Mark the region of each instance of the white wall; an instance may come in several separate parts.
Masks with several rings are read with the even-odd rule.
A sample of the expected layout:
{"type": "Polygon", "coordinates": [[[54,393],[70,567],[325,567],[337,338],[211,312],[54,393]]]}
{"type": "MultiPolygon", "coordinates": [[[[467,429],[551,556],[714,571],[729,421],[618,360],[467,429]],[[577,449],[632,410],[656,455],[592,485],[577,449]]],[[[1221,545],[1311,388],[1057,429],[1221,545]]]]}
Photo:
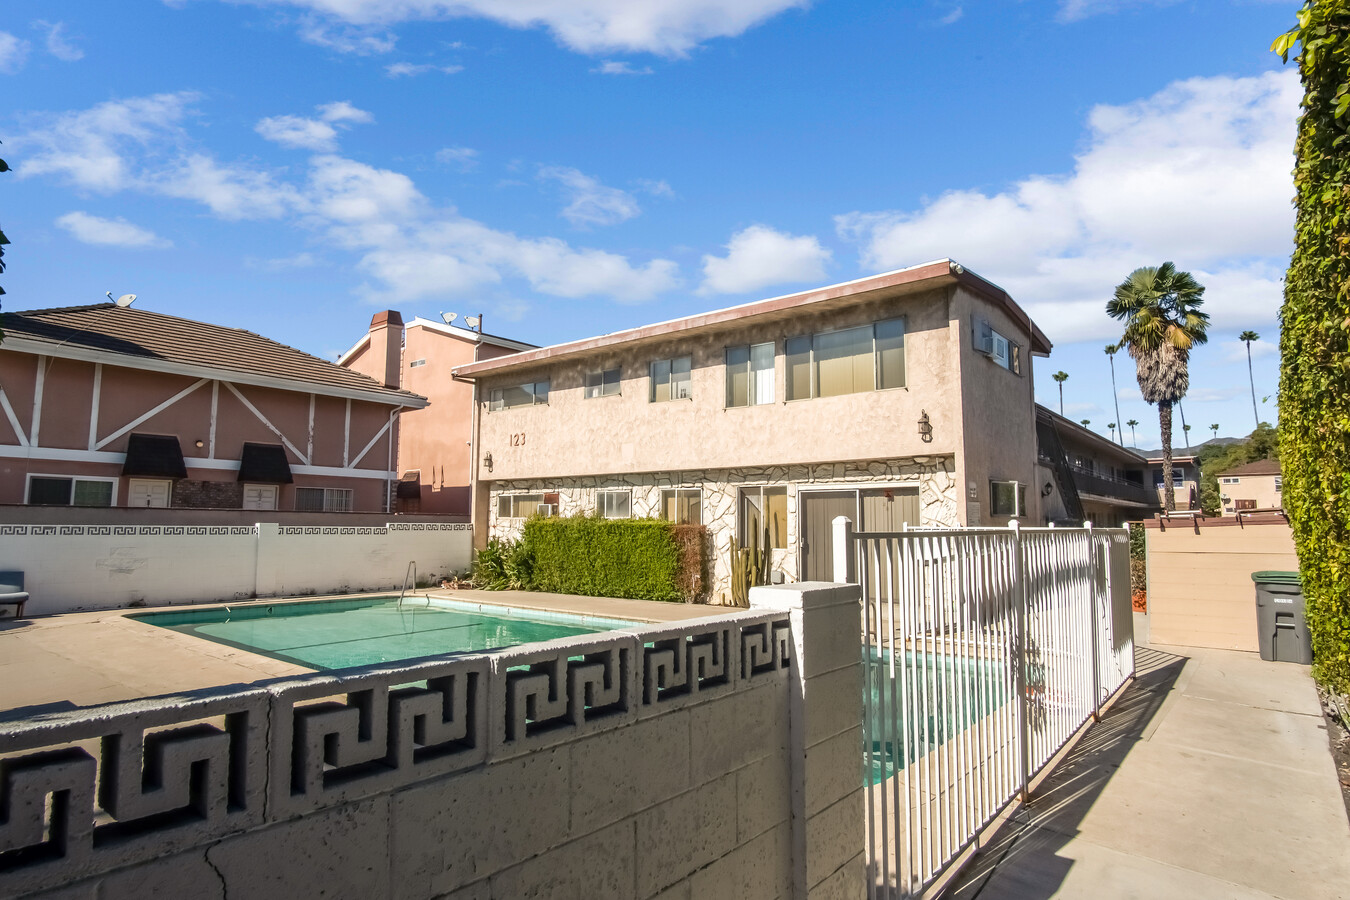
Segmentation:
{"type": "Polygon", "coordinates": [[[468,568],[471,558],[472,530],[466,523],[390,523],[385,526],[286,526],[266,522],[255,526],[41,525],[0,525],[0,570],[23,570],[30,597],[27,616],[141,605],[150,606],[228,601],[257,596],[287,596],[396,588],[402,584],[409,561],[415,561],[419,578],[425,580],[468,568]]]}

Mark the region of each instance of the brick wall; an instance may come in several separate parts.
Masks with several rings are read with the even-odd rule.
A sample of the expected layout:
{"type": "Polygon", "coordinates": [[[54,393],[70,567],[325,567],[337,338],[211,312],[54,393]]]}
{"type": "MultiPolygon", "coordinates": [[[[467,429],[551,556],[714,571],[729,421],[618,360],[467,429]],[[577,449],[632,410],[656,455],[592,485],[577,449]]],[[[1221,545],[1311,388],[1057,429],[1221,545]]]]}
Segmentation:
{"type": "Polygon", "coordinates": [[[243,485],[237,482],[223,481],[201,481],[185,479],[177,479],[173,484],[172,506],[182,508],[236,509],[242,508],[243,496],[243,485]]]}

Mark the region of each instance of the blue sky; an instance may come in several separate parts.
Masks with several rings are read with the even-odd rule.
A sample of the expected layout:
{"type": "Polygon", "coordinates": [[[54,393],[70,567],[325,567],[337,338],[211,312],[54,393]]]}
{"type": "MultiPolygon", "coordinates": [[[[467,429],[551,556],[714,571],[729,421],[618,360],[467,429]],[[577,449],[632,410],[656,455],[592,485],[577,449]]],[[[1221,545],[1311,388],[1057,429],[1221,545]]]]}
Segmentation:
{"type": "MultiPolygon", "coordinates": [[[[1065,413],[1103,431],[1115,415],[1103,346],[1120,332],[1101,310],[1112,288],[1134,267],[1171,259],[1207,284],[1213,340],[1194,354],[1186,417],[1196,435],[1247,433],[1253,422],[1241,329],[1257,329],[1265,340],[1253,347],[1262,418],[1274,419],[1276,315],[1292,231],[1290,166],[1299,84],[1267,47],[1291,22],[1297,3],[1259,0],[915,0],[887,3],[852,0],[127,0],[111,3],[8,0],[0,17],[0,141],[14,172],[0,180],[0,221],[10,238],[5,309],[74,305],[134,291],[145,308],[247,328],[329,358],[361,336],[372,312],[391,306],[409,316],[484,312],[489,330],[539,344],[573,339],[949,256],[1009,289],[1056,343],[1052,358],[1036,361],[1038,398],[1058,407],[1052,372],[1066,370],[1065,413]]],[[[1138,443],[1157,446],[1156,413],[1138,398],[1130,360],[1116,360],[1121,419],[1139,419],[1138,443]]]]}

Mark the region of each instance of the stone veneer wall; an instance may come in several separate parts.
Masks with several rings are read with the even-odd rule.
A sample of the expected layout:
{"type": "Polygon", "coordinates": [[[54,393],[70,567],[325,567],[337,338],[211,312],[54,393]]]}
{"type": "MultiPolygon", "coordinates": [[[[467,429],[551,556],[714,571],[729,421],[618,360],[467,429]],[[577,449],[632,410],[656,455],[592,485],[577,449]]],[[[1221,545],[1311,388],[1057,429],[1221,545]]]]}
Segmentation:
{"type": "Polygon", "coordinates": [[[775,466],[585,477],[549,480],[537,479],[492,482],[489,511],[489,536],[518,539],[523,529],[524,519],[502,519],[497,516],[497,497],[504,493],[559,493],[559,515],[594,514],[596,490],[631,489],[634,517],[660,517],[661,490],[675,488],[702,488],[703,520],[713,541],[714,553],[708,602],[730,603],[730,543],[737,533],[738,499],[740,488],[759,486],[787,486],[787,549],[773,551],[773,565],[791,581],[797,580],[799,535],[797,509],[799,488],[835,486],[853,488],[918,484],[920,493],[921,527],[961,527],[958,510],[961,493],[955,477],[955,461],[950,455],[808,465],[775,466]]]}

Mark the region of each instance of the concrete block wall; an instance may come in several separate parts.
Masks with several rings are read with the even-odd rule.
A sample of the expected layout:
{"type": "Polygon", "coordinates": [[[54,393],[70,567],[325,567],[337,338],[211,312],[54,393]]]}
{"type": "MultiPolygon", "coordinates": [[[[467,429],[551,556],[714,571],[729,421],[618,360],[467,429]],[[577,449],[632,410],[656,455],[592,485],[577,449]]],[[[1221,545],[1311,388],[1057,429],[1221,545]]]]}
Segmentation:
{"type": "Polygon", "coordinates": [[[367,667],[58,714],[14,724],[0,735],[0,897],[109,900],[146,896],[389,898],[475,900],[540,897],[705,900],[818,900],[863,896],[857,587],[798,585],[763,608],[671,625],[644,626],[485,653],[367,667]],[[852,653],[841,642],[792,633],[799,628],[852,628],[852,653]]]}
{"type": "Polygon", "coordinates": [[[27,616],[142,605],[224,602],[258,596],[285,596],[399,588],[411,560],[424,581],[468,568],[471,558],[472,532],[469,523],[399,523],[381,526],[223,525],[0,525],[0,570],[23,570],[30,597],[27,616]]]}

